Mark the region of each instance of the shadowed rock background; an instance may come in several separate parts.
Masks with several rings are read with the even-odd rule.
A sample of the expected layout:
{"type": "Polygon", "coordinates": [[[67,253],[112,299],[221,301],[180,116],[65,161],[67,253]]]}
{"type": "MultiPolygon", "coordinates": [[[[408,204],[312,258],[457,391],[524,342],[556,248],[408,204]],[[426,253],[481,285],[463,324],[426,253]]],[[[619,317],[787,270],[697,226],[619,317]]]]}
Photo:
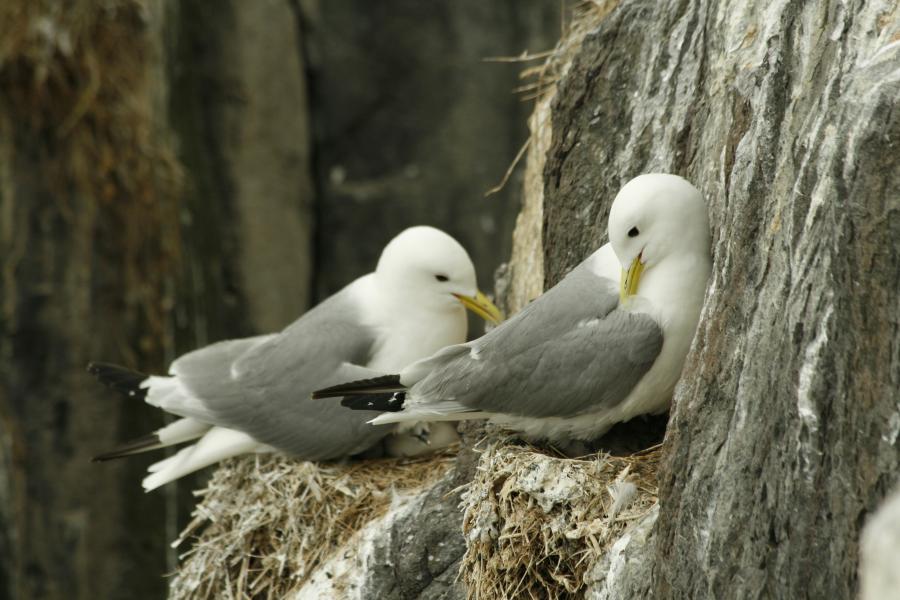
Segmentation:
{"type": "MultiPolygon", "coordinates": [[[[636,173],[663,169],[689,177],[710,201],[714,271],[697,337],[678,389],[658,468],[658,504],[603,549],[589,572],[554,591],[558,598],[854,598],[859,590],[859,536],[865,521],[895,484],[900,458],[900,165],[900,10],[894,2],[632,1],[588,3],[541,74],[542,97],[533,108],[510,95],[520,66],[483,64],[481,57],[547,49],[557,43],[559,5],[545,2],[403,2],[185,3],[120,0],[106,5],[9,2],[0,9],[0,256],[2,263],[0,331],[0,597],[161,597],[166,583],[157,576],[175,564],[165,549],[194,501],[187,494],[197,480],[158,495],[142,496],[138,482],[148,460],[95,468],[85,462],[94,451],[158,425],[157,417],[100,391],[80,372],[87,359],[99,357],[157,370],[178,352],[218,339],[278,328],[314,300],[370,268],[378,249],[399,227],[424,220],[445,227],[471,249],[485,283],[502,256],[513,254],[498,283],[509,309],[520,307],[605,241],[605,219],[617,188],[636,173]],[[531,139],[523,177],[486,202],[481,198],[522,146],[530,108],[531,139]]],[[[463,598],[469,570],[455,580],[466,549],[458,489],[486,459],[465,451],[448,476],[420,494],[416,510],[388,524],[357,589],[388,598],[463,598]]]]}
{"type": "Polygon", "coordinates": [[[487,200],[483,194],[497,183],[527,137],[527,104],[514,94],[520,65],[482,62],[484,58],[551,48],[560,32],[560,5],[544,0],[447,1],[374,3],[360,0],[231,2],[155,0],[8,1],[0,6],[0,552],[0,598],[162,598],[176,557],[168,547],[188,518],[202,476],[145,496],[138,485],[151,457],[105,465],[90,465],[90,457],[107,446],[161,426],[159,413],[131,404],[93,383],[83,370],[88,360],[109,360],[156,373],[178,354],[213,341],[280,329],[315,301],[372,268],[382,245],[406,225],[429,223],[448,230],[470,249],[485,284],[508,251],[519,196],[514,184],[487,200]]]}

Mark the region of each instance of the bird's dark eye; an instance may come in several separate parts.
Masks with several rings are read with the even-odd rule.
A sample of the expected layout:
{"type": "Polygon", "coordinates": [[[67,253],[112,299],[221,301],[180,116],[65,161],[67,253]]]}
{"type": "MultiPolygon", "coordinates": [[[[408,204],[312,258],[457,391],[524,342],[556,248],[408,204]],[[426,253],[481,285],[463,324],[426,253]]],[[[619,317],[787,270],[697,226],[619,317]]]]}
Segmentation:
{"type": "Polygon", "coordinates": [[[438,274],[436,276],[435,274],[435,279],[440,282],[445,282],[449,280],[449,279],[446,275],[438,274]]]}
{"type": "Polygon", "coordinates": [[[633,237],[631,238],[638,236],[640,232],[639,231],[637,227],[633,227],[627,232],[628,237],[633,237]]]}

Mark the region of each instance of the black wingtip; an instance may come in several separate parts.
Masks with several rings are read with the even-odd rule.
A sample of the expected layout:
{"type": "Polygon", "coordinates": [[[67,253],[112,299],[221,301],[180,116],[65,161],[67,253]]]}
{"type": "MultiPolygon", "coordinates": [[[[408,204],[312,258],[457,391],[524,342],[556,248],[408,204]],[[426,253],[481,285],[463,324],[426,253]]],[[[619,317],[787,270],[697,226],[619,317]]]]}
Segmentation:
{"type": "Polygon", "coordinates": [[[365,410],[383,412],[398,412],[403,409],[406,393],[404,392],[350,396],[346,396],[341,401],[341,405],[354,410],[365,410]]]}
{"type": "Polygon", "coordinates": [[[91,462],[103,462],[136,454],[162,447],[158,435],[153,433],[135,439],[120,445],[111,450],[92,457],[91,462]]]}
{"type": "Polygon", "coordinates": [[[403,391],[406,388],[400,382],[400,375],[396,374],[392,374],[340,384],[312,392],[311,398],[318,399],[338,397],[353,395],[376,395],[385,394],[389,395],[395,392],[403,391]]]}
{"type": "Polygon", "coordinates": [[[147,379],[148,375],[115,364],[98,362],[90,362],[87,366],[87,371],[99,380],[103,384],[127,396],[138,399],[144,399],[147,394],[147,389],[141,387],[141,383],[147,379]]]}

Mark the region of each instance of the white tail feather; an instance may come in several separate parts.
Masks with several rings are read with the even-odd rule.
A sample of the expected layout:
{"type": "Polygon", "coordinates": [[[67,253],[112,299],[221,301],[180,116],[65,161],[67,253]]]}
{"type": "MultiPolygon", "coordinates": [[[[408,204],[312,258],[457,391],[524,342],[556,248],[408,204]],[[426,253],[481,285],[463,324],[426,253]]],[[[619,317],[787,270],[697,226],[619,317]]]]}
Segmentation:
{"type": "Polygon", "coordinates": [[[171,457],[153,465],[150,469],[151,474],[141,482],[146,492],[150,491],[186,475],[227,458],[247,453],[268,450],[268,447],[261,444],[245,433],[220,427],[213,427],[195,444],[183,449],[171,457]]]}
{"type": "Polygon", "coordinates": [[[146,403],[161,408],[165,406],[167,400],[170,395],[177,394],[178,382],[174,377],[160,376],[150,376],[141,383],[141,387],[147,389],[146,403]]]}
{"type": "Polygon", "coordinates": [[[147,389],[146,402],[165,411],[179,416],[204,420],[209,416],[209,411],[201,400],[192,394],[190,390],[179,380],[178,376],[150,376],[141,383],[141,387],[147,389]]]}
{"type": "Polygon", "coordinates": [[[151,464],[148,468],[148,472],[153,473],[160,471],[176,463],[185,458],[192,450],[194,446],[188,446],[179,450],[174,454],[166,458],[151,464]]]}
{"type": "Polygon", "coordinates": [[[211,427],[210,425],[194,419],[188,418],[183,418],[175,421],[156,431],[159,441],[162,446],[168,446],[177,444],[195,439],[205,434],[211,427]]]}

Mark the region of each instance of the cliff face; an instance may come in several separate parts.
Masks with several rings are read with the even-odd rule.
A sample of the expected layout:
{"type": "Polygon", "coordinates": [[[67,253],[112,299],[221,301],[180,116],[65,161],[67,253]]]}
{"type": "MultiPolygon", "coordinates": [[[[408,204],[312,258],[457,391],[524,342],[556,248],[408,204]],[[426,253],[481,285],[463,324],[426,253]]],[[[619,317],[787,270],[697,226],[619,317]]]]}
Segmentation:
{"type": "Polygon", "coordinates": [[[896,478],[900,424],[900,205],[900,112],[900,15],[894,2],[634,2],[622,2],[586,39],[552,106],[553,139],[544,173],[544,246],[546,285],[551,285],[601,242],[610,201],[623,182],[641,171],[671,171],[693,180],[708,199],[713,230],[714,272],[694,347],[676,394],[660,472],[660,515],[642,560],[652,562],[652,589],[661,597],[852,597],[856,590],[859,528],[896,478]]]}
{"type": "Polygon", "coordinates": [[[160,366],[171,347],[165,306],[172,304],[171,282],[178,269],[179,169],[170,144],[152,117],[159,108],[150,61],[156,44],[143,19],[145,7],[132,0],[103,3],[77,1],[59,5],[37,2],[4,2],[0,8],[0,158],[0,598],[125,598],[129,587],[159,595],[165,588],[153,574],[165,569],[163,526],[141,519],[148,513],[163,511],[163,497],[150,498],[125,483],[138,479],[142,464],[130,463],[99,471],[88,461],[97,444],[111,444],[118,431],[124,437],[157,427],[160,419],[127,407],[85,387],[84,365],[93,357],[118,353],[122,361],[160,366]]]}
{"type": "MultiPolygon", "coordinates": [[[[715,265],[699,330],[676,395],[661,453],[628,461],[570,461],[505,445],[493,432],[490,444],[437,460],[448,471],[433,484],[409,483],[395,499],[383,472],[366,492],[344,484],[356,467],[322,467],[353,512],[357,536],[343,530],[343,545],[286,586],[301,598],[321,595],[341,568],[340,594],[364,598],[463,598],[481,584],[482,597],[515,595],[522,574],[547,597],[636,598],[855,597],[860,529],[895,481],[900,459],[900,115],[900,8],[893,1],[592,0],[541,74],[526,167],[524,199],[501,289],[508,308],[518,310],[603,242],[609,206],[620,185],[642,171],[670,171],[692,179],[709,201],[715,265]],[[372,522],[364,526],[355,499],[364,497],[372,522]]],[[[101,469],[86,464],[92,451],[158,425],[158,416],[103,397],[81,373],[83,362],[99,356],[143,367],[161,366],[175,353],[215,339],[278,327],[308,302],[368,267],[380,241],[359,236],[381,221],[426,220],[458,229],[483,265],[506,244],[514,178],[499,200],[474,198],[495,182],[520,145],[517,101],[506,94],[515,77],[466,72],[461,62],[522,47],[542,49],[549,9],[536,3],[527,14],[519,3],[443,3],[439,12],[409,1],[409,14],[395,19],[360,1],[206,5],[118,0],[109,11],[81,1],[49,20],[41,3],[8,3],[25,22],[0,50],[0,357],[0,597],[119,597],[160,593],[165,544],[175,536],[175,514],[194,499],[142,495],[137,484],[146,461],[101,469]],[[498,46],[472,46],[471,39],[510,24],[498,46]],[[316,238],[315,225],[349,232],[327,242],[316,238]],[[284,294],[253,294],[288,279],[284,294]],[[412,37],[379,47],[407,28],[412,37]],[[340,261],[342,272],[319,268],[340,261]]],[[[250,458],[218,472],[222,499],[235,501],[227,477],[277,487],[295,502],[319,466],[250,458]]],[[[235,569],[202,589],[266,590],[237,560],[235,569]]],[[[259,504],[278,529],[288,507],[260,491],[259,504]]],[[[468,423],[464,442],[473,446],[486,432],[468,423]]],[[[409,481],[430,465],[399,466],[409,481]]],[[[282,556],[266,562],[284,584],[282,556]]],[[[173,589],[176,597],[197,597],[199,587],[173,589]]],[[[265,528],[244,531],[257,544],[265,528]]]]}
{"type": "MultiPolygon", "coordinates": [[[[676,394],[659,462],[638,458],[609,480],[597,477],[610,460],[577,463],[504,446],[497,439],[475,453],[466,450],[450,475],[406,501],[365,535],[383,540],[359,555],[353,571],[353,598],[375,590],[396,598],[508,597],[529,588],[549,597],[631,598],[856,597],[860,528],[894,482],[900,457],[900,248],[900,173],[896,159],[900,137],[900,16],[894,2],[635,2],[597,3],[553,59],[547,93],[532,116],[524,204],[514,236],[512,259],[497,281],[509,309],[519,308],[604,242],[610,201],[624,182],[643,171],[673,171],[693,181],[707,198],[713,231],[714,269],[698,333],[676,394]],[[608,528],[624,505],[629,519],[621,530],[608,528]],[[549,498],[574,480],[577,493],[549,498]],[[575,500],[585,494],[597,500],[586,510],[575,500]],[[621,494],[635,481],[640,495],[621,494]],[[456,568],[462,568],[461,582],[449,583],[456,568]],[[465,493],[447,493],[466,481],[465,493]],[[533,561],[535,547],[547,560],[533,561]],[[445,551],[433,553],[439,538],[445,551]]],[[[470,423],[464,440],[471,444],[486,433],[470,423]]]]}

